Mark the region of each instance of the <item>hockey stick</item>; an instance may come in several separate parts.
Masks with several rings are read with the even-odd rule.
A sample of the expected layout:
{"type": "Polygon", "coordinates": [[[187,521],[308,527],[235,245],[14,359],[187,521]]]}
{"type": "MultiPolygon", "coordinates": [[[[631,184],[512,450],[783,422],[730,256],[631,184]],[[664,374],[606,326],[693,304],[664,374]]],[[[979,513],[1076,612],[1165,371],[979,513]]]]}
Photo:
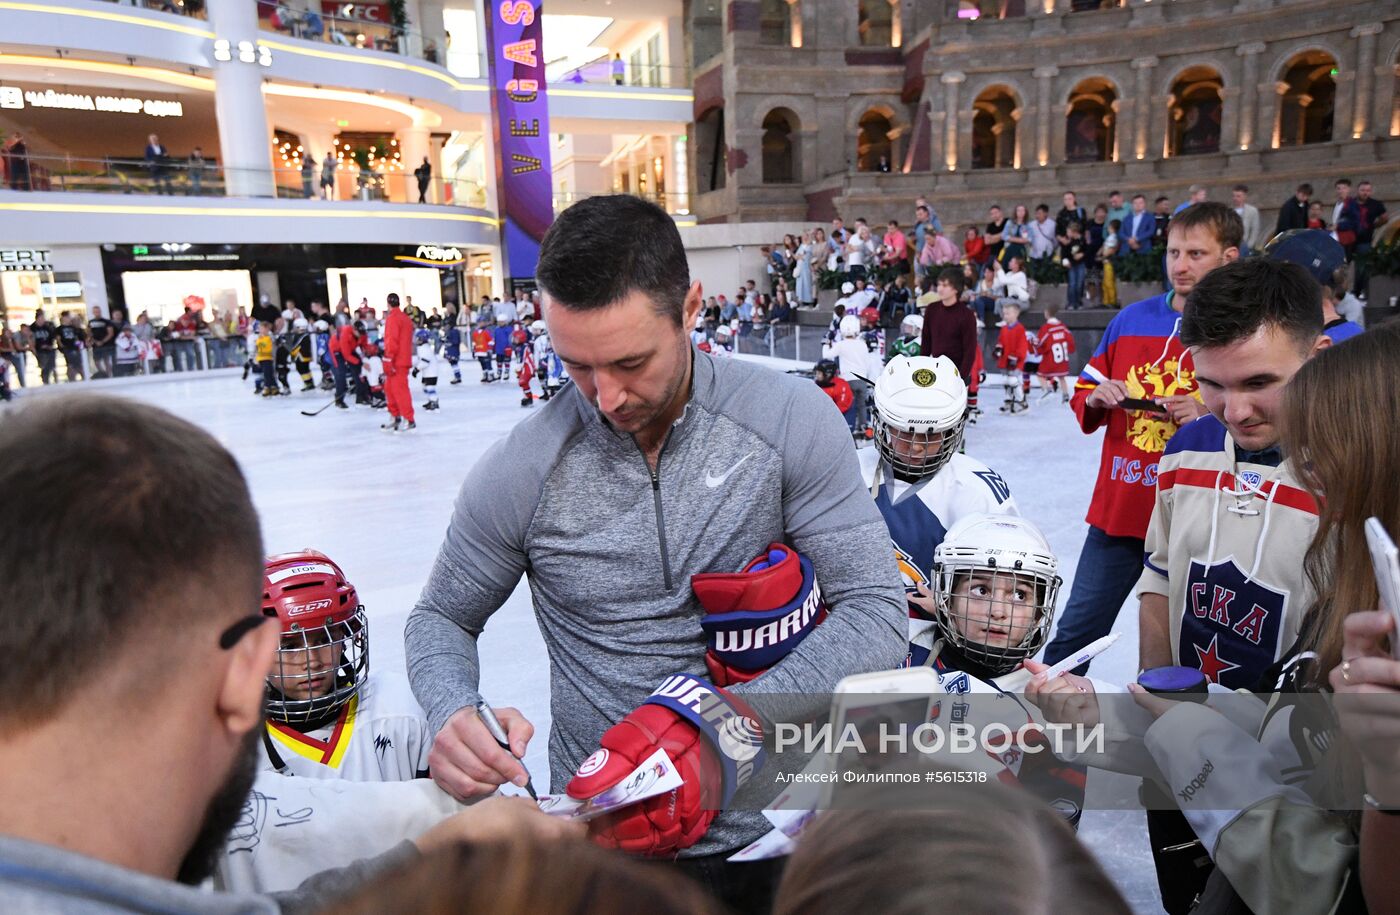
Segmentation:
{"type": "Polygon", "coordinates": [[[314,411],[300,411],[301,415],[310,417],[318,415],[322,412],[327,409],[335,403],[334,397],[331,401],[314,411]]]}

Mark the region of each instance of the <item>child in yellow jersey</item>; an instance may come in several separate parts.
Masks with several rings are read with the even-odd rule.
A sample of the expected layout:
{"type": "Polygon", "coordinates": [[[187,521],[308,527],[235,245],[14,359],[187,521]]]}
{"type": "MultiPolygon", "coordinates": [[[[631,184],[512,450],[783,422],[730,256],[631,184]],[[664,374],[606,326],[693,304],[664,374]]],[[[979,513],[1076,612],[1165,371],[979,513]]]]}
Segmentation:
{"type": "Polygon", "coordinates": [[[279,392],[275,375],[275,364],[274,360],[275,348],[271,333],[271,325],[267,322],[261,322],[258,328],[258,335],[255,342],[255,360],[259,374],[258,379],[255,383],[255,394],[260,393],[263,397],[277,396],[279,392]]]}

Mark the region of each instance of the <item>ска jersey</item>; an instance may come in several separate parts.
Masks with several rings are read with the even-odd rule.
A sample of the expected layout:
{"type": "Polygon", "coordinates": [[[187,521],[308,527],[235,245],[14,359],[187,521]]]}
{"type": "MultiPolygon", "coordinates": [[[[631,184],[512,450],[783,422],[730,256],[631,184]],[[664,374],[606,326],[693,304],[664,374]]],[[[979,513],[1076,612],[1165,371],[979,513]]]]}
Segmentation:
{"type": "Polygon", "coordinates": [[[267,720],[262,744],[261,769],[304,777],[358,781],[399,781],[428,776],[428,755],[433,742],[423,713],[405,684],[371,674],[364,686],[329,724],[304,733],[289,725],[267,720]]]}
{"type": "Polygon", "coordinates": [[[1241,460],[1226,427],[1209,413],[1183,427],[1170,441],[1160,463],[1156,501],[1145,543],[1145,567],[1136,592],[1166,595],[1174,663],[1201,670],[1210,681],[1232,689],[1249,689],[1297,637],[1300,620],[1314,597],[1300,562],[1317,529],[1317,505],[1297,481],[1289,461],[1241,460]]]}
{"type": "Polygon", "coordinates": [[[874,447],[858,451],[865,484],[870,489],[890,533],[892,544],[907,593],[915,594],[920,586],[932,590],[934,549],[943,541],[948,529],[962,517],[977,513],[1020,514],[1008,486],[999,475],[974,459],[958,452],[933,476],[912,484],[897,479],[874,447]]]}

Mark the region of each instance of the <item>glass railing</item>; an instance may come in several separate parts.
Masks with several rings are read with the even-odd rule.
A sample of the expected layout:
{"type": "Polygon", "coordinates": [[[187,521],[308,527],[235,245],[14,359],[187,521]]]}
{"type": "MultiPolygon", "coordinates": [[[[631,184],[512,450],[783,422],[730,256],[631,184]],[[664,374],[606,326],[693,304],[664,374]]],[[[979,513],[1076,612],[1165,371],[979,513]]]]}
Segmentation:
{"type": "Polygon", "coordinates": [[[318,41],[341,47],[369,49],[421,58],[431,63],[446,64],[447,49],[440,44],[446,38],[438,39],[375,17],[387,16],[388,4],[343,4],[337,8],[365,10],[365,17],[345,17],[258,0],[260,25],[262,29],[305,40],[318,41]]]}
{"type": "Polygon", "coordinates": [[[645,88],[691,88],[689,68],[681,66],[669,66],[645,64],[636,66],[626,61],[615,60],[604,57],[583,65],[566,70],[549,72],[548,80],[551,85],[584,84],[645,88]]]}
{"type": "Polygon", "coordinates": [[[485,190],[478,181],[432,177],[422,184],[411,171],[399,169],[361,169],[353,164],[338,163],[335,169],[327,173],[318,162],[314,169],[241,170],[226,168],[205,160],[201,163],[182,158],[150,163],[144,159],[111,157],[102,159],[27,155],[14,156],[12,152],[4,156],[4,189],[17,191],[105,193],[184,196],[310,198],[413,203],[441,204],[482,208],[488,203],[485,190]]]}
{"type": "Polygon", "coordinates": [[[646,191],[609,191],[596,193],[574,192],[556,192],[553,196],[554,211],[556,215],[576,202],[590,197],[614,194],[629,194],[657,204],[670,214],[680,216],[689,215],[690,194],[680,193],[653,193],[646,191]]]}
{"type": "Polygon", "coordinates": [[[116,5],[162,12],[202,19],[206,17],[205,5],[204,0],[105,0],[116,5]]]}

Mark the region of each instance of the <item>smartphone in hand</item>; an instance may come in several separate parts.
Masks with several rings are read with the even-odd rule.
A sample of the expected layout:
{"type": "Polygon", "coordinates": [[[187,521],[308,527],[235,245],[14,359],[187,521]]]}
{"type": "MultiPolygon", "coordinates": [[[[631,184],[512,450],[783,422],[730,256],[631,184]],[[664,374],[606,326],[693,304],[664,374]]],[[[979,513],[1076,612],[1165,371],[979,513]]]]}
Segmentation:
{"type": "Polygon", "coordinates": [[[1365,532],[1375,574],[1380,600],[1380,609],[1396,619],[1396,627],[1391,637],[1392,656],[1400,661],[1400,551],[1377,517],[1371,517],[1365,523],[1365,532]]]}
{"type": "Polygon", "coordinates": [[[1156,413],[1164,416],[1168,414],[1168,410],[1164,405],[1148,399],[1134,398],[1126,398],[1118,403],[1118,408],[1129,410],[1138,410],[1156,413]]]}

